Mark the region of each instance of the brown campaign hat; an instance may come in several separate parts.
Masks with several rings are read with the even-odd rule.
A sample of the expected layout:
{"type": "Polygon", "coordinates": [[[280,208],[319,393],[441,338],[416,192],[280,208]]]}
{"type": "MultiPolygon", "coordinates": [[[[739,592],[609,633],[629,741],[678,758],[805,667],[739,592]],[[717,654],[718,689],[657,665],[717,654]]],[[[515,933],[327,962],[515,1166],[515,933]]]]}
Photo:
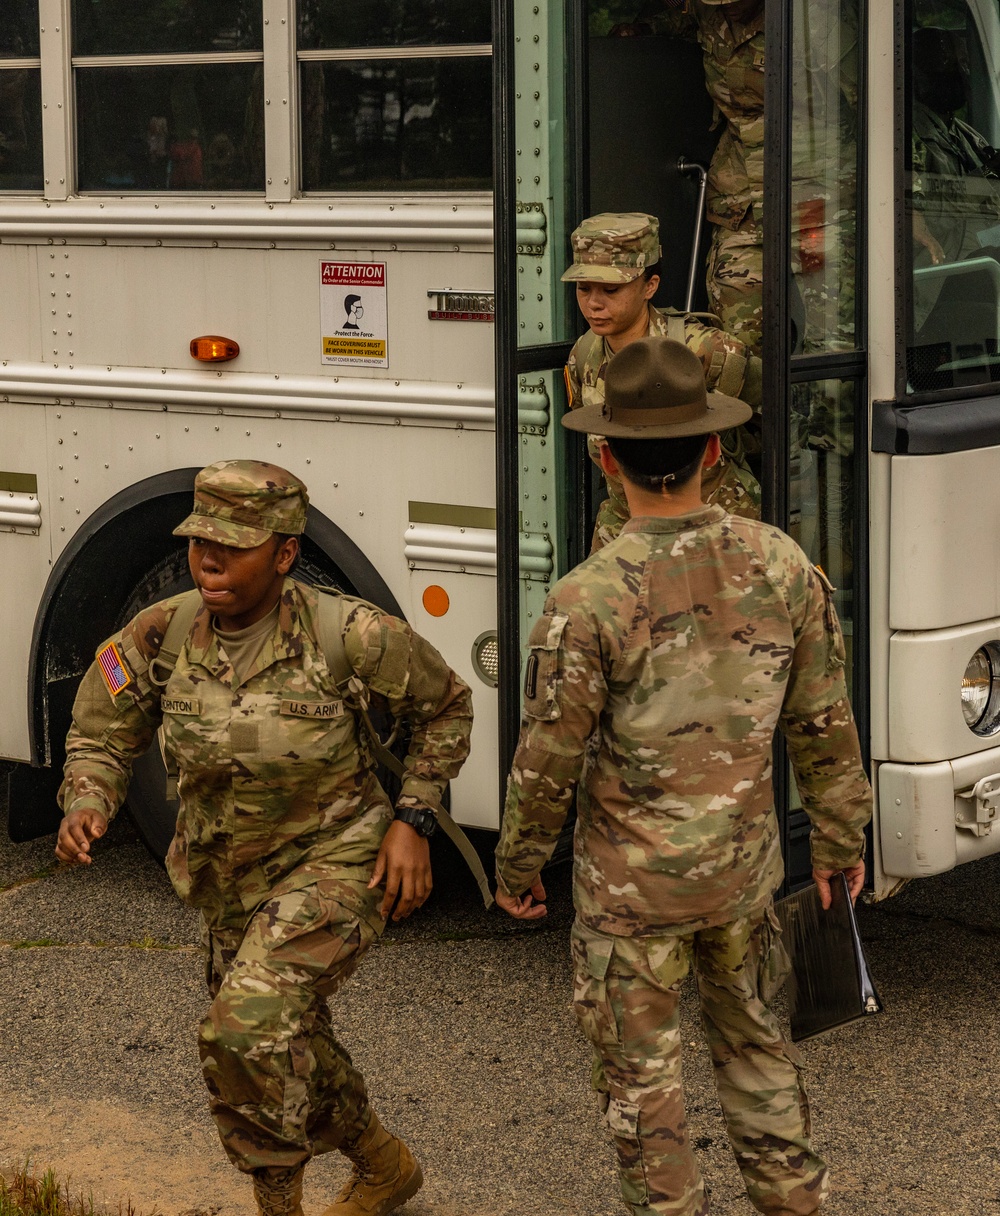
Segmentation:
{"type": "Polygon", "coordinates": [[[717,392],[707,393],[701,360],[685,344],[663,337],[646,337],[629,344],[611,358],[606,374],[604,402],[568,411],[561,419],[563,427],[596,435],[623,438],[659,438],[682,437],[719,432],[747,422],[753,414],[750,406],[739,400],[717,392]]]}
{"type": "Polygon", "coordinates": [[[305,531],[308,496],[304,484],[287,470],[265,462],[246,460],[226,460],[208,466],[195,477],[193,512],[173,531],[176,536],[198,537],[236,548],[254,548],[266,542],[274,533],[298,535],[305,531]]]}

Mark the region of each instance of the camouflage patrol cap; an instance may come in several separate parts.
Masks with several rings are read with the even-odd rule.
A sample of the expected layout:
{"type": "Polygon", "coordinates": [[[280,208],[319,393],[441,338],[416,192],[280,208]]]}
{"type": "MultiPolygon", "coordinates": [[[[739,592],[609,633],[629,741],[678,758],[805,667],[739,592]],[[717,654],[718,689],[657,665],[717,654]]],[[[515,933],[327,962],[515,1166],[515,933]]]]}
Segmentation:
{"type": "Polygon", "coordinates": [[[612,283],[628,283],[640,277],[646,269],[660,261],[661,252],[658,235],[659,223],[657,217],[644,213],[603,213],[584,220],[572,233],[570,238],[573,251],[573,263],[561,277],[563,281],[582,281],[612,283]]]}
{"type": "Polygon", "coordinates": [[[250,460],[225,460],[206,466],[195,478],[193,511],[174,531],[174,535],[207,539],[224,545],[246,549],[260,546],[275,533],[298,535],[305,530],[308,497],[306,487],[290,472],[272,464],[250,460]]]}
{"type": "Polygon", "coordinates": [[[607,437],[634,438],[671,438],[715,433],[747,422],[753,414],[750,405],[718,392],[707,393],[702,361],[684,344],[665,337],[655,336],[640,339],[629,344],[611,358],[606,372],[604,401],[569,411],[560,419],[565,428],[607,437]]]}

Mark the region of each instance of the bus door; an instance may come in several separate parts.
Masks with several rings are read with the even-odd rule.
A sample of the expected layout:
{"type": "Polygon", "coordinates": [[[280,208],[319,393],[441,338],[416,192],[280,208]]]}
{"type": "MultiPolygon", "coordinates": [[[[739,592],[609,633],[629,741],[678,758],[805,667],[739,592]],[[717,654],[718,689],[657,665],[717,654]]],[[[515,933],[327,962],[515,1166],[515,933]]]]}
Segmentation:
{"type": "Polygon", "coordinates": [[[582,440],[559,426],[565,403],[563,368],[577,332],[575,302],[560,277],[565,267],[568,236],[583,206],[579,188],[580,104],[582,58],[578,6],[558,0],[498,0],[494,5],[494,85],[497,518],[498,522],[499,764],[502,799],[520,720],[522,649],[553,581],[582,559],[581,535],[589,532],[582,440]]]}
{"type": "MultiPolygon", "coordinates": [[[[866,757],[868,736],[868,405],[865,291],[866,233],[861,219],[865,213],[865,0],[793,0],[767,7],[765,34],[764,327],[762,348],[764,375],[762,492],[764,516],[790,533],[835,587],[834,600],[844,630],[848,685],[866,757]]],[[[808,825],[786,763],[779,757],[775,781],[788,880],[792,886],[809,879],[808,825]]]]}
{"type": "MultiPolygon", "coordinates": [[[[832,582],[847,641],[847,665],[862,736],[867,735],[866,635],[867,567],[866,453],[868,444],[864,293],[854,289],[863,272],[864,240],[856,222],[864,186],[858,169],[863,151],[863,0],[798,0],[764,7],[763,0],[738,0],[723,11],[748,29],[764,10],[765,150],[763,175],[752,154],[742,167],[737,155],[721,167],[731,183],[742,172],[748,192],[764,190],[764,323],[761,349],[765,372],[761,451],[747,457],[762,489],[764,516],[790,532],[832,582]]],[[[706,262],[713,226],[704,219],[698,167],[709,167],[726,124],[706,91],[706,70],[739,75],[742,63],[724,64],[710,34],[720,9],[689,0],[683,7],[656,0],[586,0],[588,212],[648,210],[661,220],[662,274],[656,305],[698,311],[707,309],[706,262]]],[[[795,885],[809,877],[808,826],[783,759],[778,756],[776,791],[789,883],[795,885]]]]}

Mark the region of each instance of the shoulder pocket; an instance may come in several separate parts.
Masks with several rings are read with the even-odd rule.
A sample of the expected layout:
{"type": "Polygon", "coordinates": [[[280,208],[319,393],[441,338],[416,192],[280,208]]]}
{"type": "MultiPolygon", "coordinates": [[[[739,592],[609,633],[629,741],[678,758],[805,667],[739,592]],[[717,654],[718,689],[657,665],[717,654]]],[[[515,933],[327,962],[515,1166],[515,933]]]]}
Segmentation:
{"type": "Polygon", "coordinates": [[[563,634],[568,621],[568,616],[556,613],[542,617],[535,625],[529,643],[529,655],[525,669],[524,690],[524,703],[526,716],[539,720],[556,720],[562,715],[559,699],[562,678],[561,661],[561,646],[563,634]]]}

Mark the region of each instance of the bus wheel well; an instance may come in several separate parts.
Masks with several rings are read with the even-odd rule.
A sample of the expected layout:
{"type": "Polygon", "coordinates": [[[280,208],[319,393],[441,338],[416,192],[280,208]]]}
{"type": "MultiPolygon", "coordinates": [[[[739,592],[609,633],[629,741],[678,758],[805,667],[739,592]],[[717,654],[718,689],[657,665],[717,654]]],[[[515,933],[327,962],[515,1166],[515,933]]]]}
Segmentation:
{"type": "MultiPolygon", "coordinates": [[[[101,641],[116,631],[140,608],[175,592],[185,565],[186,542],[171,533],[190,509],[195,468],[174,470],[145,480],[112,497],[85,522],[54,565],[38,608],[34,625],[28,687],[31,765],[17,765],[10,775],[10,835],[13,840],[28,840],[55,830],[61,817],[54,800],[65,755],[64,743],[77,687],[101,641]]],[[[333,521],[310,506],[302,547],[301,580],[335,587],[361,597],[396,615],[403,615],[393,595],[369,559],[333,521]]]]}

